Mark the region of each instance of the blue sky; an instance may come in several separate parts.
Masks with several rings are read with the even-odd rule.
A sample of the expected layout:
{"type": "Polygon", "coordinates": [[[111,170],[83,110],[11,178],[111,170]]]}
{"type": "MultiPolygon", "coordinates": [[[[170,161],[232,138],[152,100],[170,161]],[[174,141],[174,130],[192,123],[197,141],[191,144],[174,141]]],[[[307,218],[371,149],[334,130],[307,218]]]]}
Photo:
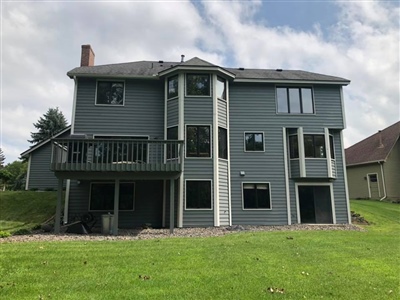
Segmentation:
{"type": "Polygon", "coordinates": [[[0,143],[8,162],[16,160],[21,152],[29,148],[30,133],[36,129],[32,125],[51,107],[59,107],[71,121],[73,90],[73,81],[66,76],[66,72],[79,65],[81,44],[91,44],[96,54],[95,65],[143,60],[157,60],[180,61],[180,54],[185,54],[187,59],[197,56],[218,65],[231,67],[299,69],[347,78],[353,82],[344,89],[347,123],[344,133],[345,145],[349,146],[399,120],[399,1],[394,1],[187,1],[27,1],[21,2],[1,1],[1,138],[0,143]]]}

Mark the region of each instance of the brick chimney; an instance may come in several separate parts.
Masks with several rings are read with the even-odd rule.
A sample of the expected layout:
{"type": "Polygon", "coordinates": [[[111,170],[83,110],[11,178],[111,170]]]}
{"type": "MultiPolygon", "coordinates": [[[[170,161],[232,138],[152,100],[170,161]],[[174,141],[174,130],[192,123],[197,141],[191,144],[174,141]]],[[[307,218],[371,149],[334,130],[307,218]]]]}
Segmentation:
{"type": "Polygon", "coordinates": [[[94,61],[95,55],[90,45],[82,45],[81,60],[81,67],[84,66],[94,66],[94,61]]]}

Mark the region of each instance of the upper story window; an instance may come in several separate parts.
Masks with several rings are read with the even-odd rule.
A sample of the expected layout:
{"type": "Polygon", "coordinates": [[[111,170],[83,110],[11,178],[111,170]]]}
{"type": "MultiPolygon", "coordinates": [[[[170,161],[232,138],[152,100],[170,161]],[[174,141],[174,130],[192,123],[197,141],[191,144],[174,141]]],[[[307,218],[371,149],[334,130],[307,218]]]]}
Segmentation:
{"type": "Polygon", "coordinates": [[[116,81],[99,81],[97,83],[96,105],[124,105],[124,82],[116,81]]]}
{"type": "Polygon", "coordinates": [[[189,96],[210,96],[210,75],[208,74],[187,74],[186,77],[186,95],[189,96]]]}
{"type": "Polygon", "coordinates": [[[217,98],[221,99],[226,100],[226,80],[218,76],[217,79],[216,88],[217,98]]]}
{"type": "Polygon", "coordinates": [[[175,76],[168,78],[168,99],[170,99],[178,96],[178,76],[175,76]]]}
{"type": "Polygon", "coordinates": [[[325,158],[326,156],[325,143],[325,139],[324,135],[304,135],[304,145],[305,157],[308,158],[325,158]]]}
{"type": "Polygon", "coordinates": [[[245,135],[245,150],[246,152],[255,151],[264,151],[264,134],[262,133],[252,133],[246,132],[245,135]]]}
{"type": "Polygon", "coordinates": [[[289,143],[290,157],[291,159],[298,158],[299,158],[299,153],[298,140],[298,136],[296,135],[292,135],[290,136],[289,137],[289,143]]]}
{"type": "Polygon", "coordinates": [[[334,144],[334,140],[332,135],[329,136],[330,147],[330,151],[331,159],[335,159],[334,144]]]}
{"type": "Polygon", "coordinates": [[[290,87],[286,88],[282,87],[277,87],[277,109],[278,113],[303,114],[314,114],[314,106],[312,94],[312,88],[294,88],[290,87]]]}
{"type": "MultiPolygon", "coordinates": [[[[177,145],[169,144],[167,146],[167,159],[174,159],[178,157],[178,149],[177,145]]],[[[174,126],[174,127],[167,128],[167,140],[178,140],[178,126],[174,126]]]]}
{"type": "Polygon", "coordinates": [[[186,132],[186,157],[211,157],[210,132],[210,126],[202,126],[188,125],[186,132]]]}
{"type": "Polygon", "coordinates": [[[227,129],[220,127],[218,127],[218,150],[219,158],[227,159],[228,158],[227,151],[227,129]]]}

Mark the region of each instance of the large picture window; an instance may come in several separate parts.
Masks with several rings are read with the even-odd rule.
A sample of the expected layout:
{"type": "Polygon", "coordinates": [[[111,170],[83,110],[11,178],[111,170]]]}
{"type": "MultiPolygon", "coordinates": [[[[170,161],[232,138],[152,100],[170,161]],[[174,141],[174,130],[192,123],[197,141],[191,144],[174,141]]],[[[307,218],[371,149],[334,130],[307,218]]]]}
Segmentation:
{"type": "Polygon", "coordinates": [[[271,209],[270,183],[243,183],[243,209],[271,209]]]}
{"type": "Polygon", "coordinates": [[[279,87],[276,89],[277,101],[277,109],[278,113],[306,114],[314,114],[314,106],[312,94],[312,88],[305,88],[279,87]]]}
{"type": "Polygon", "coordinates": [[[97,87],[96,104],[99,105],[123,105],[124,103],[124,82],[106,81],[98,81],[97,83],[97,87]]]}
{"type": "Polygon", "coordinates": [[[186,77],[186,95],[189,96],[210,96],[210,75],[206,74],[187,74],[186,77]]]}
{"type": "MultiPolygon", "coordinates": [[[[91,182],[90,195],[89,211],[113,211],[114,207],[114,201],[115,183],[107,182],[96,182],[92,183],[91,182]]],[[[119,186],[119,211],[130,211],[134,210],[134,202],[135,186],[133,182],[121,182],[119,186]]]]}
{"type": "Polygon", "coordinates": [[[227,154],[227,129],[220,127],[218,127],[218,150],[219,158],[227,159],[228,155],[227,154]]]}
{"type": "Polygon", "coordinates": [[[324,135],[304,135],[304,143],[305,157],[308,158],[324,158],[326,157],[325,144],[325,139],[324,135]]]}
{"type": "Polygon", "coordinates": [[[212,209],[211,192],[211,180],[186,180],[186,209],[212,209]]]}
{"type": "Polygon", "coordinates": [[[246,152],[253,151],[264,151],[264,134],[262,133],[250,133],[246,132],[245,135],[245,150],[246,152]]]}
{"type": "Polygon", "coordinates": [[[202,126],[188,125],[186,131],[186,157],[211,157],[210,132],[210,126],[202,126]]]}
{"type": "Polygon", "coordinates": [[[168,99],[170,99],[178,96],[178,76],[173,76],[168,79],[168,99]]]}

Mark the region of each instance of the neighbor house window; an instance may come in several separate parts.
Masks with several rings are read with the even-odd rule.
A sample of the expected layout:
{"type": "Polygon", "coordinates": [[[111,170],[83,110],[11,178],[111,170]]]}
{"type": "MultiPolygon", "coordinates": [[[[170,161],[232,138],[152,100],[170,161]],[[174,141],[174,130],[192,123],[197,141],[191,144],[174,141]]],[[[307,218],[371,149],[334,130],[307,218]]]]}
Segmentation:
{"type": "Polygon", "coordinates": [[[210,144],[210,126],[200,126],[188,125],[186,132],[186,157],[211,157],[210,144]]]}
{"type": "Polygon", "coordinates": [[[299,158],[299,153],[298,140],[298,136],[296,135],[292,135],[290,136],[289,137],[289,145],[290,157],[291,159],[298,158],[299,158]]]}
{"type": "Polygon", "coordinates": [[[123,105],[124,103],[124,83],[122,82],[108,81],[98,81],[97,83],[97,87],[96,104],[101,105],[123,105]]]}
{"type": "Polygon", "coordinates": [[[325,144],[325,139],[324,135],[304,135],[304,145],[305,157],[308,158],[324,158],[326,157],[325,144]]]}
{"type": "Polygon", "coordinates": [[[220,127],[218,127],[218,148],[219,158],[227,159],[227,129],[220,127]]]}
{"type": "Polygon", "coordinates": [[[168,80],[168,99],[170,99],[178,96],[178,76],[173,76],[175,77],[170,77],[168,80]]]}
{"type": "MultiPolygon", "coordinates": [[[[170,143],[172,144],[167,144],[167,159],[174,159],[178,157],[178,144],[176,144],[170,143]]],[[[174,126],[167,129],[167,140],[178,140],[178,126],[174,126]]]]}
{"type": "Polygon", "coordinates": [[[211,180],[186,180],[186,209],[212,209],[211,192],[211,180]]]}
{"type": "Polygon", "coordinates": [[[271,209],[270,183],[243,183],[243,209],[271,209]]]}
{"type": "Polygon", "coordinates": [[[245,133],[245,151],[264,151],[264,140],[263,133],[245,133]]]}
{"type": "MultiPolygon", "coordinates": [[[[112,212],[114,209],[114,200],[115,184],[110,182],[97,182],[95,183],[91,183],[90,194],[90,198],[89,211],[108,211],[112,212]]],[[[134,202],[135,186],[133,182],[121,182],[119,186],[119,211],[130,211],[134,210],[134,202]]]]}
{"type": "Polygon", "coordinates": [[[276,89],[277,101],[277,109],[278,113],[308,114],[314,113],[314,106],[312,94],[312,88],[289,88],[279,87],[276,89]]]}
{"type": "Polygon", "coordinates": [[[206,74],[187,74],[186,77],[186,95],[189,96],[210,96],[210,75],[206,74]]]}
{"type": "Polygon", "coordinates": [[[217,77],[216,89],[217,97],[217,98],[226,100],[226,80],[220,77],[217,77]]]}

